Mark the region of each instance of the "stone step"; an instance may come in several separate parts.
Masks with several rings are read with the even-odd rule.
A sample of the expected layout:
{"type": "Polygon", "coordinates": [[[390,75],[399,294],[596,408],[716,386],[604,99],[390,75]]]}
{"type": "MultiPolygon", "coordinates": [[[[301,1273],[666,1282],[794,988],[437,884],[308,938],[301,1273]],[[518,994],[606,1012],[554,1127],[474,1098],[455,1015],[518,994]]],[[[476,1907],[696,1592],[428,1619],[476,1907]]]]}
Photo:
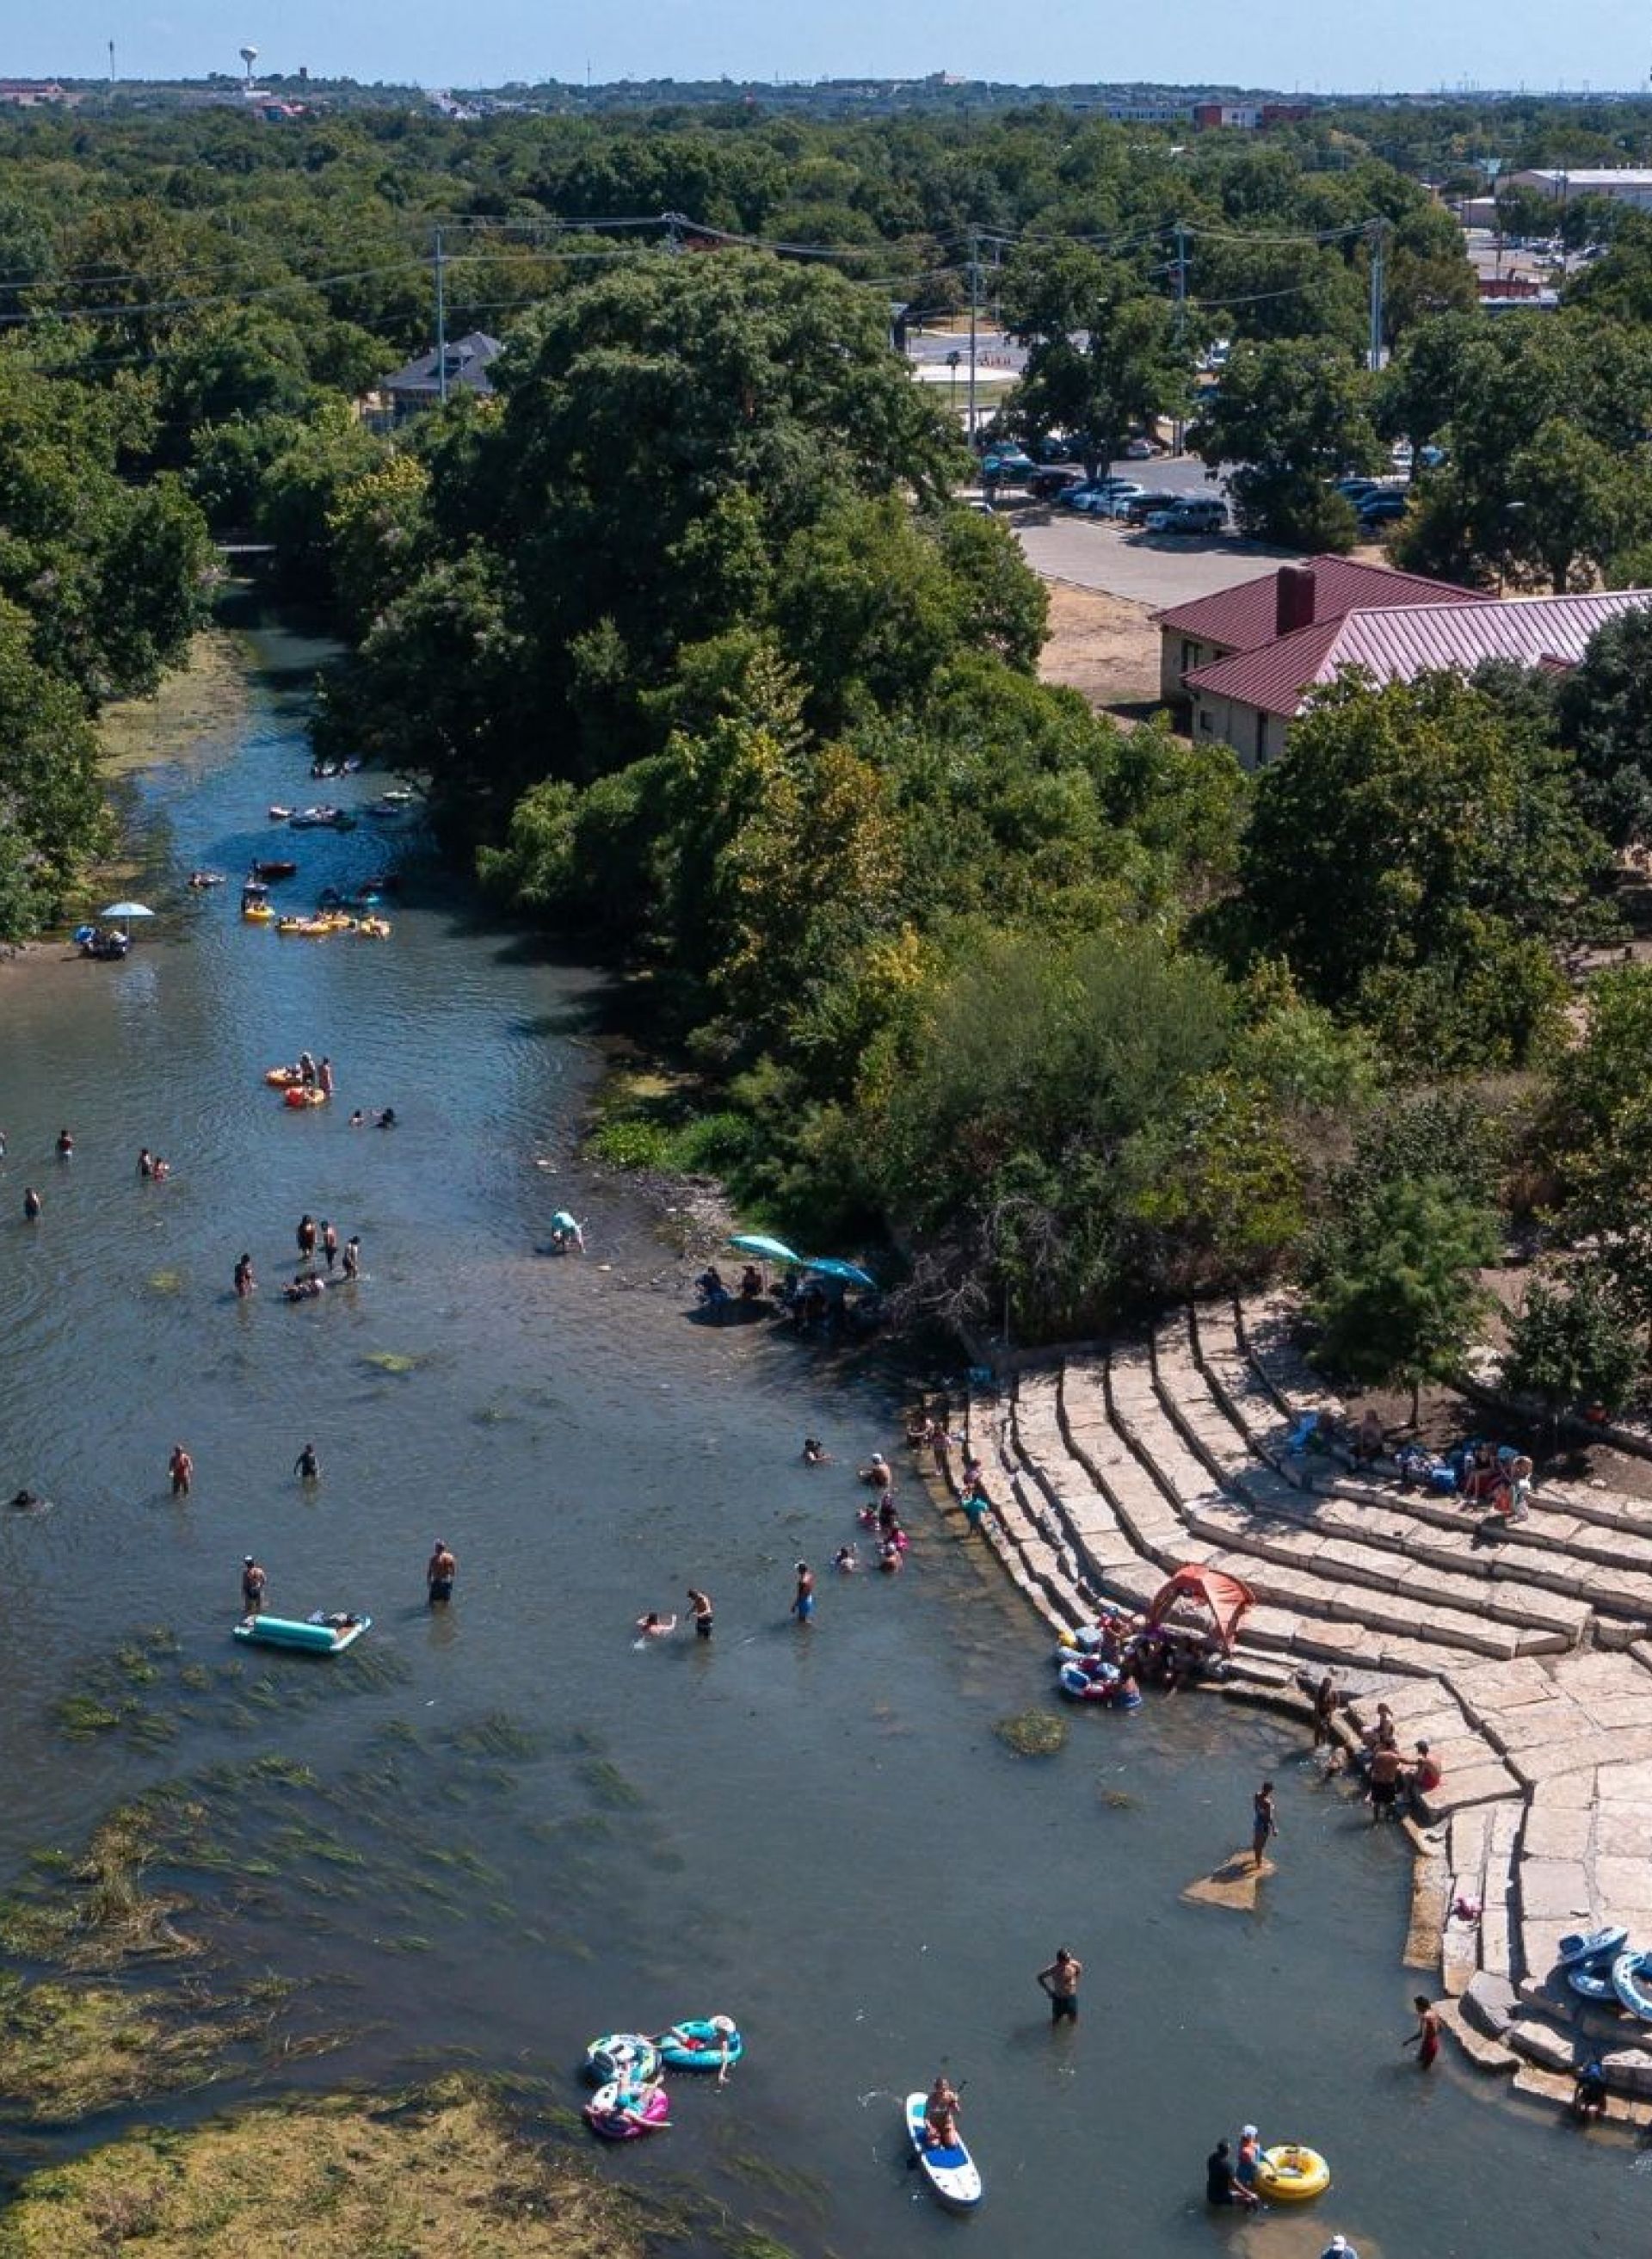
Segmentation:
{"type": "MultiPolygon", "coordinates": [[[[1292,1491],[1266,1468],[1254,1467],[1250,1489],[1276,1509],[1266,1528],[1259,1528],[1253,1507],[1216,1487],[1207,1464],[1190,1451],[1167,1413],[1144,1351],[1116,1356],[1107,1374],[1108,1400],[1117,1428],[1142,1464],[1157,1479],[1191,1534],[1222,1551],[1207,1557],[1249,1582],[1260,1598],[1335,1616],[1350,1615],[1371,1627],[1490,1655],[1561,1652],[1576,1644],[1589,1623],[1588,1607],[1563,1596],[1524,1593],[1513,1583],[1493,1593],[1489,1566],[1484,1576],[1470,1578],[1405,1558],[1403,1531],[1392,1532],[1389,1551],[1338,1535],[1322,1537],[1303,1521],[1335,1508],[1292,1491]]],[[[1358,1521],[1346,1509],[1342,1518],[1356,1529],[1358,1521]]]]}

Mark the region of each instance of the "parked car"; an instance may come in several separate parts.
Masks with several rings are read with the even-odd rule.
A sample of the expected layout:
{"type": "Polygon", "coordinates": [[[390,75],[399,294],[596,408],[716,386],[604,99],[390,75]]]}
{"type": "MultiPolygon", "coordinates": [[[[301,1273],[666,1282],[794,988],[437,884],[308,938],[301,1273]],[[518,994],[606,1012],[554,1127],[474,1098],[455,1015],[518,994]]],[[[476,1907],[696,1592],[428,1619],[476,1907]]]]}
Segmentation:
{"type": "Polygon", "coordinates": [[[1129,438],[1122,449],[1123,459],[1139,461],[1151,460],[1160,451],[1156,444],[1145,436],[1138,435],[1129,438]]]}
{"type": "Polygon", "coordinates": [[[1405,492],[1394,489],[1383,489],[1368,495],[1356,505],[1356,515],[1361,526],[1369,528],[1399,519],[1406,514],[1409,507],[1409,497],[1405,492]]]}
{"type": "Polygon", "coordinates": [[[983,477],[1004,482],[1021,483],[1032,474],[1036,467],[1030,457],[1018,448],[1000,448],[986,453],[982,458],[981,467],[983,477]]]}
{"type": "Polygon", "coordinates": [[[1363,476],[1349,476],[1338,479],[1333,483],[1332,491],[1342,495],[1357,509],[1361,502],[1369,496],[1382,490],[1377,479],[1363,476]]]}
{"type": "Polygon", "coordinates": [[[1032,473],[1025,481],[1028,492],[1038,499],[1053,500],[1067,490],[1085,482],[1083,472],[1075,467],[1040,468],[1032,473]]]}
{"type": "Polygon", "coordinates": [[[1063,433],[1050,433],[1037,440],[1029,451],[1039,463],[1048,465],[1073,463],[1079,452],[1076,443],[1063,433]]]}
{"type": "Polygon", "coordinates": [[[1146,530],[1151,532],[1174,534],[1217,533],[1224,529],[1227,519],[1226,505],[1217,499],[1203,497],[1184,497],[1167,509],[1153,512],[1146,520],[1146,530]]]}
{"type": "Polygon", "coordinates": [[[1127,523],[1138,526],[1143,524],[1151,515],[1171,509],[1186,497],[1176,492],[1164,490],[1149,491],[1138,493],[1125,499],[1122,514],[1127,523]]]}
{"type": "Polygon", "coordinates": [[[1101,514],[1122,520],[1128,517],[1129,505],[1140,498],[1145,491],[1137,482],[1123,481],[1114,485],[1101,497],[1101,514]]]}

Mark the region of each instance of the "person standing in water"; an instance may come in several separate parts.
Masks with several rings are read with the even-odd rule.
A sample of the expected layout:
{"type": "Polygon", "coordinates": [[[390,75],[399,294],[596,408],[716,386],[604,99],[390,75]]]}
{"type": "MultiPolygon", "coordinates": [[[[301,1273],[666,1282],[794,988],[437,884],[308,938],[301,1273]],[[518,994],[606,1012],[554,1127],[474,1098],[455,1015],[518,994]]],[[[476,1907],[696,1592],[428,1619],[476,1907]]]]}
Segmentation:
{"type": "Polygon", "coordinates": [[[1078,2019],[1078,1990],[1083,1973],[1083,1964],[1065,1944],[1057,1947],[1054,1961],[1037,1974],[1037,1982],[1051,2001],[1051,2024],[1067,2020],[1076,2022],[1078,2019]]]}
{"type": "Polygon", "coordinates": [[[687,1596],[692,1608],[695,1632],[698,1638],[708,1641],[712,1637],[714,1626],[713,1603],[709,1595],[693,1587],[687,1588],[687,1596]]]}
{"type": "Polygon", "coordinates": [[[1265,1780],[1253,1799],[1253,1835],[1252,1838],[1253,1866],[1260,1870],[1268,1843],[1278,1837],[1279,1832],[1272,1784],[1271,1780],[1265,1780]]]}
{"type": "Polygon", "coordinates": [[[191,1490],[194,1470],[191,1456],[182,1443],[174,1444],[168,1464],[172,1497],[187,1497],[191,1490]]]}
{"type": "Polygon", "coordinates": [[[260,1614],[267,1580],[266,1572],[252,1555],[245,1557],[241,1583],[244,1614],[248,1617],[254,1617],[260,1614]]]}
{"type": "Polygon", "coordinates": [[[250,1252],[244,1251],[237,1262],[234,1272],[234,1290],[238,1298],[244,1299],[255,1291],[256,1284],[250,1252]]]}
{"type": "Polygon", "coordinates": [[[1439,2054],[1441,2025],[1438,2013],[1425,1995],[1413,1996],[1413,2008],[1417,2016],[1417,2030],[1401,2044],[1403,2049],[1418,2047],[1418,2067],[1426,2072],[1432,2065],[1439,2054]]]}
{"type": "Polygon", "coordinates": [[[433,1607],[451,1602],[457,1569],[456,1557],[438,1536],[427,1565],[427,1591],[429,1605],[433,1607]]]}
{"type": "Polygon", "coordinates": [[[72,1158],[75,1148],[73,1137],[67,1126],[61,1130],[56,1142],[55,1150],[59,1158],[66,1161],[72,1158]]]}
{"type": "Polygon", "coordinates": [[[296,1231],[296,1244],[302,1261],[308,1262],[315,1256],[317,1242],[317,1228],[312,1216],[306,1212],[301,1218],[296,1231]]]}
{"type": "Polygon", "coordinates": [[[345,1244],[343,1252],[343,1263],[344,1277],[352,1281],[360,1278],[360,1242],[359,1235],[352,1235],[345,1244]]]}
{"type": "Polygon", "coordinates": [[[320,1229],[321,1233],[320,1243],[329,1273],[333,1271],[338,1252],[339,1242],[336,1229],[329,1220],[323,1220],[320,1229]]]}
{"type": "Polygon", "coordinates": [[[25,1220],[31,1222],[38,1221],[42,1212],[43,1203],[38,1191],[32,1187],[26,1187],[23,1201],[25,1220]]]}
{"type": "Polygon", "coordinates": [[[293,1472],[303,1483],[310,1484],[318,1482],[321,1478],[320,1462],[312,1442],[306,1442],[295,1463],[293,1472]]]}
{"type": "Polygon", "coordinates": [[[334,1077],[330,1058],[324,1056],[319,1064],[317,1075],[317,1087],[324,1096],[330,1099],[334,1094],[334,1077]]]}
{"type": "Polygon", "coordinates": [[[806,1563],[801,1561],[795,1564],[796,1587],[791,1612],[800,1624],[807,1624],[812,1618],[815,1607],[815,1574],[806,1563]]]}

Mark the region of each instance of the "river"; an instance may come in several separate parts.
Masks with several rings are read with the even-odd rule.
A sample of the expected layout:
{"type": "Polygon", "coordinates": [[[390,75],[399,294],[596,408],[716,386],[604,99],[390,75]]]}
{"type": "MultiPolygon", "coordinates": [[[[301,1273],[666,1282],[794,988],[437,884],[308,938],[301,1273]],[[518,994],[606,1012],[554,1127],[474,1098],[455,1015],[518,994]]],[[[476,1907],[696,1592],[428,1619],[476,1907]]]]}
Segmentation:
{"type": "Polygon", "coordinates": [[[0,1748],[8,1774],[4,1876],[37,1845],[75,1846],[110,1802],[141,1785],[279,1750],[316,1774],[297,1803],[247,1771],[239,1821],[266,1880],[203,1911],[237,1957],[309,1980],[311,2014],[355,2035],[303,2076],[391,2082],[469,2061],[548,2077],[570,2104],[590,2035],[728,2009],[751,2045],[729,2090],[680,2092],[669,2135],[602,2169],[706,2186],[803,2253],[919,2253],[960,2234],[993,2254],[1069,2248],[1310,2259],[1340,2227],[1367,2259],[1641,2248],[1648,2194],[1632,2147],[1516,2106],[1448,2055],[1428,2080],[1401,2050],[1413,1983],[1399,1966],[1409,1874],[1402,1846],[1312,1772],[1292,1728],[1204,1698],[1150,1704],[1132,1719],[1079,1714],[1057,1759],[1019,1760],[994,1738],[993,1721],[1048,1693],[1045,1640],[983,1559],[918,1504],[907,1573],[822,1582],[816,1622],[787,1621],[793,1562],[825,1563],[853,1529],[855,1459],[898,1438],[898,1405],[876,1378],[836,1379],[787,1336],[690,1321],[686,1272],[623,1190],[582,1172],[576,1145],[602,983],[477,923],[462,896],[412,892],[388,942],[284,940],[238,919],[233,888],[189,896],[187,871],[295,852],[298,898],[383,859],[383,835],[278,832],[265,804],[373,786],[310,787],[302,730],[317,649],[272,626],[246,640],[247,705],[123,787],[146,894],[164,912],[123,966],[37,959],[0,973],[0,1496],[28,1482],[54,1504],[0,1523],[0,1748]],[[196,1692],[162,1674],[163,1745],[63,1741],[50,1712],[89,1663],[143,1623],[174,1629],[196,1692]],[[222,1676],[246,1552],[268,1567],[272,1607],[370,1608],[361,1670],[276,1657],[267,1699],[222,1676]],[[1249,2118],[1330,2155],[1337,2186],[1323,2203],[1250,2227],[1203,2209],[1202,2158],[1249,2118]],[[894,2096],[950,2064],[989,2191],[972,2223],[939,2214],[904,2169],[894,2096]],[[1250,1791],[1264,1770],[1281,1784],[1280,1867],[1255,1916],[1186,1906],[1177,1893],[1246,1835],[1250,1791]],[[362,1236],[364,1281],[294,1309],[274,1295],[303,1210],[362,1236]],[[305,1116],[281,1108],[261,1073],[305,1046],[336,1062],[339,1101],[305,1116]],[[1082,2027],[1052,2035],[1032,1975],[1065,1941],[1087,1963],[1082,2027]],[[681,1608],[690,1582],[715,1595],[716,1640],[633,1645],[638,1612],[681,1608]],[[441,1535],[461,1563],[451,1614],[422,1606],[424,1559],[441,1535]],[[584,1261],[538,1253],[560,1203],[588,1219],[584,1261]],[[197,1467],[188,1501],[167,1495],[167,1454],[182,1439],[197,1467]],[[351,1130],[350,1108],[390,1103],[400,1128],[351,1130]],[[809,1430],[845,1464],[810,1472],[796,1457],[809,1430]],[[230,1275],[245,1247],[263,1291],[238,1304],[230,1275]],[[289,1472],[306,1439],[324,1466],[313,1493],[289,1472]],[[168,1183],[138,1179],[140,1145],[172,1161],[168,1183]],[[39,1225],[20,1219],[25,1182],[46,1197],[39,1225]]]}

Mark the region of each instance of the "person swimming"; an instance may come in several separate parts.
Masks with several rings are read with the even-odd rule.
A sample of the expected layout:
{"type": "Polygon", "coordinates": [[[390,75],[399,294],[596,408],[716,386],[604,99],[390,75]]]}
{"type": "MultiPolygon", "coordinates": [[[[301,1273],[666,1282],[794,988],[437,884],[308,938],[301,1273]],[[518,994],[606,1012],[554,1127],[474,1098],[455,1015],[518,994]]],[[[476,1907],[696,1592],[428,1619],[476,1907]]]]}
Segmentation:
{"type": "Polygon", "coordinates": [[[635,1628],[644,1638],[658,1638],[668,1635],[675,1629],[678,1621],[676,1614],[662,1619],[656,1611],[650,1611],[637,1621],[635,1628]]]}
{"type": "Polygon", "coordinates": [[[819,1439],[809,1436],[804,1439],[801,1457],[807,1465],[820,1465],[831,1463],[831,1456],[826,1450],[819,1439]]]}
{"type": "Polygon", "coordinates": [[[851,1573],[857,1571],[860,1566],[856,1548],[852,1543],[846,1543],[839,1549],[833,1560],[833,1568],[841,1573],[851,1573]]]}

